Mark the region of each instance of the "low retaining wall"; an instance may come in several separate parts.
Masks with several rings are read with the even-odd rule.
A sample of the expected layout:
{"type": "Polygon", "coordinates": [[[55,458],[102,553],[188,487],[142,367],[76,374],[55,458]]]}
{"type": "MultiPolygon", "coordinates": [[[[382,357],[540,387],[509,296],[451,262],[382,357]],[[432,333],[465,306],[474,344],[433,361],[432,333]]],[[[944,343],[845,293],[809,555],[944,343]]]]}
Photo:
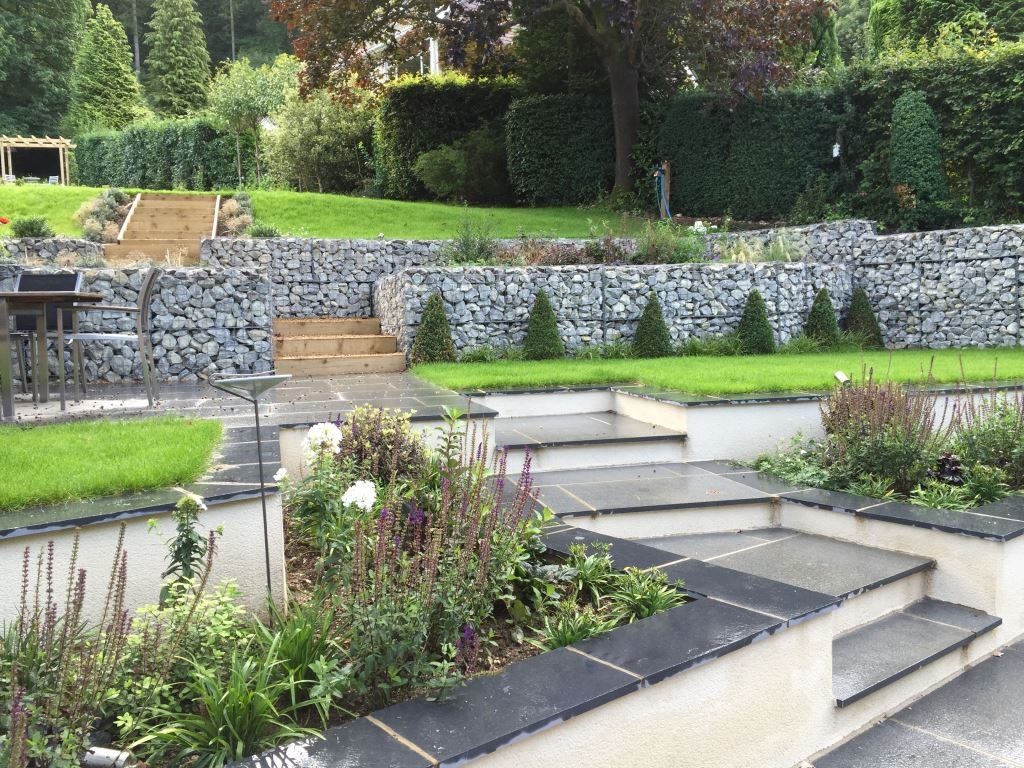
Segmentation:
{"type": "Polygon", "coordinates": [[[524,340],[530,309],[541,288],[549,294],[565,342],[570,349],[632,337],[650,292],[656,292],[673,340],[726,334],[738,325],[748,293],[754,287],[762,292],[779,342],[786,342],[801,330],[817,289],[827,288],[840,311],[848,305],[852,290],[852,273],[844,265],[776,262],[757,264],[699,264],[609,267],[599,266],[515,268],[483,267],[453,268],[410,268],[380,280],[375,291],[375,306],[385,332],[396,335],[403,350],[411,349],[426,301],[436,291],[442,294],[458,348],[516,345],[524,340]]]}
{"type": "MultiPolygon", "coordinates": [[[[272,369],[272,325],[269,281],[263,272],[234,269],[178,268],[169,270],[161,278],[153,299],[152,318],[154,353],[160,378],[170,381],[195,382],[200,374],[216,372],[251,373],[272,369]]],[[[84,345],[87,380],[115,383],[141,380],[141,359],[135,344],[92,342],[84,345]]],[[[136,306],[144,270],[130,269],[84,270],[84,290],[102,293],[106,304],[136,306]]],[[[121,313],[81,313],[80,331],[88,332],[134,333],[135,317],[121,313]]],[[[0,290],[13,290],[18,273],[32,270],[23,266],[0,265],[0,290]]],[[[56,358],[51,351],[51,371],[56,372],[56,358]]],[[[70,376],[70,354],[65,362],[70,376]]]]}
{"type": "Polygon", "coordinates": [[[24,264],[30,261],[61,266],[75,266],[83,260],[95,261],[103,258],[103,248],[101,244],[82,239],[63,238],[29,239],[8,239],[0,241],[0,262],[9,261],[18,264],[24,264]]]}

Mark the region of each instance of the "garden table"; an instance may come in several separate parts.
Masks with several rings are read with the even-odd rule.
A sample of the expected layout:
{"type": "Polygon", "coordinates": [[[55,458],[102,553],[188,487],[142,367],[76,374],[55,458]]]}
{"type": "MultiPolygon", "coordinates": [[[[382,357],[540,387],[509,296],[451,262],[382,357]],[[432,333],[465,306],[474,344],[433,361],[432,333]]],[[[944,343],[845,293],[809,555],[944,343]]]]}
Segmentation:
{"type": "MultiPolygon", "coordinates": [[[[63,310],[81,304],[96,304],[106,300],[102,293],[75,291],[33,291],[15,292],[0,292],[0,420],[13,421],[15,417],[11,355],[10,317],[14,315],[36,316],[37,328],[36,338],[37,350],[36,360],[47,361],[47,333],[46,310],[48,306],[56,306],[58,335],[62,337],[63,325],[63,310]]],[[[49,400],[47,375],[39,389],[40,402],[45,402],[49,400]]]]}

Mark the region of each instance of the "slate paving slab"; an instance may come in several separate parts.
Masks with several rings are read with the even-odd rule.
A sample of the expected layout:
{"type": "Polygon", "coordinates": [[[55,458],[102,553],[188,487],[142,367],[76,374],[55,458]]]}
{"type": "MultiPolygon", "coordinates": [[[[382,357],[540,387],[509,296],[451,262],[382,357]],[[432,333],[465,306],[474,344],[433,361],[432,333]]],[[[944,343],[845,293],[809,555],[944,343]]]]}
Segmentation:
{"type": "MultiPolygon", "coordinates": [[[[765,544],[772,540],[786,537],[760,538],[753,532],[743,531],[741,532],[720,532],[637,539],[638,542],[684,556],[692,557],[701,560],[707,560],[765,544]]],[[[784,531],[788,536],[798,535],[791,531],[784,531]]]]}
{"type": "Polygon", "coordinates": [[[678,441],[686,437],[680,432],[609,412],[605,413],[575,414],[548,416],[505,418],[497,420],[494,425],[495,441],[497,445],[511,448],[529,446],[554,446],[578,444],[623,443],[655,440],[678,441]]]}
{"type": "Polygon", "coordinates": [[[1008,768],[1010,764],[962,746],[904,726],[895,721],[886,721],[814,762],[814,768],[1008,768]]]}

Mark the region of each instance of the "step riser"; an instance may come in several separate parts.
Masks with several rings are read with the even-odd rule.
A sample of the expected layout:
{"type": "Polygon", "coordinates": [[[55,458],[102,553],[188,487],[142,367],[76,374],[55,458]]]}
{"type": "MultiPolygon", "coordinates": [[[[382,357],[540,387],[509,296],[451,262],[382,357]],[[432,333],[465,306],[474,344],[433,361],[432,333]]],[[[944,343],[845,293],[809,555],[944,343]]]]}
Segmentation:
{"type": "Polygon", "coordinates": [[[285,338],[303,336],[326,335],[381,335],[380,320],[373,318],[333,318],[331,319],[279,319],[274,321],[274,334],[285,338]]]}
{"type": "Polygon", "coordinates": [[[147,203],[162,202],[180,202],[184,203],[195,202],[202,202],[212,206],[216,199],[216,195],[200,195],[151,193],[147,192],[143,194],[142,201],[147,203]]]}
{"type": "Polygon", "coordinates": [[[205,232],[176,229],[139,229],[133,228],[129,233],[133,241],[146,240],[162,241],[179,240],[186,240],[199,242],[201,236],[210,236],[210,231],[205,232]]]}
{"type": "Polygon", "coordinates": [[[208,234],[212,232],[213,221],[211,216],[208,220],[191,217],[187,218],[177,217],[133,217],[129,224],[129,231],[134,232],[147,232],[155,230],[170,230],[200,234],[208,234]]]}
{"type": "Polygon", "coordinates": [[[397,338],[390,336],[367,336],[363,337],[329,338],[320,339],[316,338],[286,337],[276,338],[275,351],[278,356],[297,357],[316,357],[346,355],[392,354],[397,352],[397,338]]]}
{"type": "Polygon", "coordinates": [[[835,616],[834,625],[834,634],[838,635],[876,620],[901,609],[925,597],[927,593],[929,571],[913,574],[847,599],[835,616]]]}
{"type": "Polygon", "coordinates": [[[375,355],[327,358],[291,359],[277,359],[276,368],[279,373],[289,373],[296,376],[322,376],[403,372],[406,368],[406,361],[403,354],[394,355],[375,355]]]}
{"type": "MultiPolygon", "coordinates": [[[[538,472],[620,465],[636,465],[667,462],[680,462],[684,460],[685,442],[681,441],[658,440],[588,445],[577,445],[530,448],[532,471],[538,472]]],[[[508,461],[509,473],[517,473],[521,471],[527,450],[520,448],[509,449],[508,461]]]]}

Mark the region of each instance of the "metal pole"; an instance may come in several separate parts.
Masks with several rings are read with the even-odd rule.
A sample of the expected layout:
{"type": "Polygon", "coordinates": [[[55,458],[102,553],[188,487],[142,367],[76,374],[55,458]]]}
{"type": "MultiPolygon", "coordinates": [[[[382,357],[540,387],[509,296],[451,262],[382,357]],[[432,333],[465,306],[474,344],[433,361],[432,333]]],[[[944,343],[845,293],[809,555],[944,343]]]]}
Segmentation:
{"type": "Polygon", "coordinates": [[[272,598],[271,572],[269,553],[269,543],[268,522],[264,476],[259,408],[259,399],[253,400],[255,412],[256,437],[261,491],[261,501],[262,507],[266,573],[268,597],[272,598]]]}

